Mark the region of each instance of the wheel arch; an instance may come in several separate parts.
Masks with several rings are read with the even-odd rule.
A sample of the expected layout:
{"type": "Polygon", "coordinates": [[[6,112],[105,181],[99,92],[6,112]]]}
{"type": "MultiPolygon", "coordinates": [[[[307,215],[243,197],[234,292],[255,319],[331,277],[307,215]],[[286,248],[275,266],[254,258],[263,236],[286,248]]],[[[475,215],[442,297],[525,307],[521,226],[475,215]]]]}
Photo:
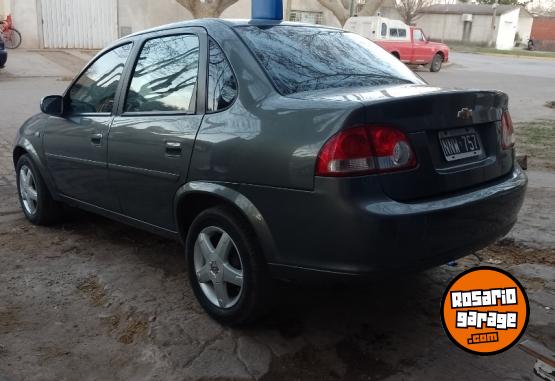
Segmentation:
{"type": "Polygon", "coordinates": [[[391,54],[395,57],[400,60],[400,56],[399,52],[395,51],[391,51],[391,54]]]}
{"type": "Polygon", "coordinates": [[[48,171],[45,164],[37,151],[31,141],[20,135],[17,140],[16,144],[12,152],[12,157],[14,165],[14,168],[16,168],[19,158],[23,155],[27,154],[34,164],[39,172],[51,196],[57,201],[60,201],[56,190],[55,184],[48,171]]]}
{"type": "Polygon", "coordinates": [[[208,208],[218,205],[227,205],[239,213],[249,224],[263,252],[263,254],[267,262],[271,262],[276,256],[276,247],[268,225],[260,212],[250,200],[236,190],[221,184],[206,182],[193,181],[183,185],[177,192],[174,202],[174,207],[175,223],[179,234],[184,244],[188,230],[194,219],[199,213],[208,208]]]}

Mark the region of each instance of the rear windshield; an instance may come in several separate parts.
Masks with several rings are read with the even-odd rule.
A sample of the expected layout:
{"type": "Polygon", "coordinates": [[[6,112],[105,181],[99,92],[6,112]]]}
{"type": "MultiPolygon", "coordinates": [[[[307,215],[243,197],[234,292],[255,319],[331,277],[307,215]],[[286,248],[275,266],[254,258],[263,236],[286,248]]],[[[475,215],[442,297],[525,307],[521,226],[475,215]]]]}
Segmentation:
{"type": "Polygon", "coordinates": [[[274,83],[277,90],[284,95],[305,91],[334,88],[379,86],[391,84],[414,83],[424,83],[412,71],[390,54],[365,38],[356,34],[337,30],[306,26],[282,26],[241,26],[236,28],[239,34],[251,50],[274,83]]]}

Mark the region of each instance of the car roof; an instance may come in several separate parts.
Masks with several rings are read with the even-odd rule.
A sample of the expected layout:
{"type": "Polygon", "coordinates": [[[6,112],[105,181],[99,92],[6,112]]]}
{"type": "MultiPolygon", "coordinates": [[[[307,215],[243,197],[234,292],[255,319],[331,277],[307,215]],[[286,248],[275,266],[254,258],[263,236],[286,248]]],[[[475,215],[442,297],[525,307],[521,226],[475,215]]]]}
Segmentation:
{"type": "Polygon", "coordinates": [[[206,18],[204,19],[196,19],[172,23],[137,32],[122,38],[119,41],[137,36],[154,32],[162,31],[186,27],[190,27],[194,26],[201,27],[208,29],[213,26],[218,25],[226,25],[230,27],[247,26],[300,26],[334,30],[343,30],[338,28],[320,25],[304,23],[283,21],[281,20],[253,19],[228,19],[206,18]]]}

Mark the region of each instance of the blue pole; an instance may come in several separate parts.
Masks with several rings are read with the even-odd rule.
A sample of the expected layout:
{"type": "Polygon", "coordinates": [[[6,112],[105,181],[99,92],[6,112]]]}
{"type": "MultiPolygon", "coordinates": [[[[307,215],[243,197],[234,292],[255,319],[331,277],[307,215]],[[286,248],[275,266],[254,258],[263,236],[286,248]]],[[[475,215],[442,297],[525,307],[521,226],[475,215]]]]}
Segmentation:
{"type": "Polygon", "coordinates": [[[252,19],[283,20],[283,0],[252,0],[252,19]]]}

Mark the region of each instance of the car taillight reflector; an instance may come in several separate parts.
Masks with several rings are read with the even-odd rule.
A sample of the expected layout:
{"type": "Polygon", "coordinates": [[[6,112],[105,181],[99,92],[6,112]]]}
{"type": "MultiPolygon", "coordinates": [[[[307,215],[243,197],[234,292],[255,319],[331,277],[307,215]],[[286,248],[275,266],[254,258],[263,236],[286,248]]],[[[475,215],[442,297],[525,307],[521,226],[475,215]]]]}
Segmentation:
{"type": "Polygon", "coordinates": [[[513,126],[511,117],[509,111],[504,111],[502,115],[501,126],[502,124],[502,133],[501,140],[503,149],[508,149],[513,147],[515,143],[515,138],[513,126]]]}
{"type": "Polygon", "coordinates": [[[321,150],[318,156],[316,170],[316,176],[348,176],[391,171],[414,168],[416,164],[416,158],[406,135],[402,132],[390,126],[372,125],[365,125],[349,128],[341,131],[328,140],[321,150]]]}

